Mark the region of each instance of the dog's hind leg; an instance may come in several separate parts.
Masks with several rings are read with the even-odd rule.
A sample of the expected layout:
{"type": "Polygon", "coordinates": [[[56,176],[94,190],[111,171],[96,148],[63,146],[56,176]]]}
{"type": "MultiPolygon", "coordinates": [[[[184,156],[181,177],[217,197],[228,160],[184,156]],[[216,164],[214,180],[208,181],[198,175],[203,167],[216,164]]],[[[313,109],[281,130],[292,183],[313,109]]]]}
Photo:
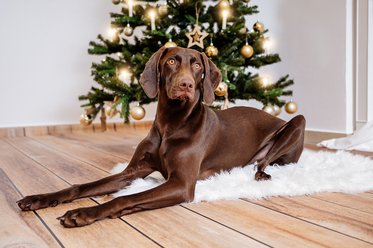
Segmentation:
{"type": "Polygon", "coordinates": [[[297,162],[302,152],[304,143],[304,138],[305,120],[302,115],[298,115],[285,124],[277,131],[273,135],[265,145],[256,154],[251,161],[257,162],[257,171],[255,175],[255,180],[267,180],[272,177],[264,172],[265,169],[269,164],[276,163],[280,164],[293,163],[297,162]]]}

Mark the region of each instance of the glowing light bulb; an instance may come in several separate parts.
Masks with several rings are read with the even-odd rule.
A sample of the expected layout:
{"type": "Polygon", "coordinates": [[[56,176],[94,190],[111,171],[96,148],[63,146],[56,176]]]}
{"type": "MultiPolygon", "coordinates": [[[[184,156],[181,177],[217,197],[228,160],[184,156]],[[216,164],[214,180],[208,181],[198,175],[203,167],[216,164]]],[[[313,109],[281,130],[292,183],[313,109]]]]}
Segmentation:
{"type": "Polygon", "coordinates": [[[127,3],[129,11],[129,17],[132,17],[133,15],[133,1],[132,0],[128,0],[127,3]]]}
{"type": "Polygon", "coordinates": [[[119,68],[118,79],[120,80],[124,83],[128,85],[131,83],[131,77],[132,75],[128,68],[121,68],[120,70],[119,68]]]}
{"type": "Polygon", "coordinates": [[[268,49],[271,48],[273,44],[269,38],[265,38],[262,43],[262,48],[266,51],[270,50],[268,49]]]}
{"type": "Polygon", "coordinates": [[[108,29],[107,33],[110,40],[113,40],[117,34],[117,30],[116,29],[111,27],[111,28],[108,29]]]}
{"type": "Polygon", "coordinates": [[[228,9],[224,9],[223,11],[222,9],[222,15],[223,19],[222,24],[222,30],[225,30],[226,28],[227,22],[227,18],[229,14],[229,10],[228,9]]]}
{"type": "Polygon", "coordinates": [[[272,85],[272,84],[271,80],[269,76],[265,75],[266,76],[262,76],[260,80],[261,86],[262,88],[266,88],[272,85]]]}
{"type": "Polygon", "coordinates": [[[151,30],[154,31],[155,29],[155,21],[156,13],[154,9],[152,9],[148,11],[148,14],[151,20],[151,30]]]}

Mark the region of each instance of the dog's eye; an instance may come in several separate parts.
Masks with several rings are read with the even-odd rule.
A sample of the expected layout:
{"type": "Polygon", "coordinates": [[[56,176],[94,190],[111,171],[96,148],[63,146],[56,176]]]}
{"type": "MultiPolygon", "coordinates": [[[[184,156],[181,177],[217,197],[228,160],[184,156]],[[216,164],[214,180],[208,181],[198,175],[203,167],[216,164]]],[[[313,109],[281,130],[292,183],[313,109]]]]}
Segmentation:
{"type": "Polygon", "coordinates": [[[201,68],[200,64],[197,63],[193,66],[197,69],[200,69],[201,68]]]}
{"type": "Polygon", "coordinates": [[[175,62],[175,60],[173,59],[171,59],[166,62],[170,65],[173,65],[175,62]]]}

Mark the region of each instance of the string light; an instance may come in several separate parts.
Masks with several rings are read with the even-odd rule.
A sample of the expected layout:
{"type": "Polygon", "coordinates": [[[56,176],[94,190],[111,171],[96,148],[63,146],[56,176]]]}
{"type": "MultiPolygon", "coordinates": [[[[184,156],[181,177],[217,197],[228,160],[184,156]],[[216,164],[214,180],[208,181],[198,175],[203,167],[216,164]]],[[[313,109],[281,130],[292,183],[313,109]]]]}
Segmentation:
{"type": "Polygon", "coordinates": [[[226,28],[227,22],[227,18],[229,14],[229,10],[228,9],[224,9],[223,11],[222,9],[222,15],[223,19],[222,24],[222,30],[225,30],[226,28]]]}
{"type": "Polygon", "coordinates": [[[118,33],[117,29],[111,27],[111,28],[108,29],[107,33],[110,40],[113,41],[117,35],[117,31],[118,33]]]}
{"type": "Polygon", "coordinates": [[[155,29],[155,23],[156,11],[154,9],[150,9],[148,12],[148,14],[151,20],[151,30],[154,31],[155,29]]]}

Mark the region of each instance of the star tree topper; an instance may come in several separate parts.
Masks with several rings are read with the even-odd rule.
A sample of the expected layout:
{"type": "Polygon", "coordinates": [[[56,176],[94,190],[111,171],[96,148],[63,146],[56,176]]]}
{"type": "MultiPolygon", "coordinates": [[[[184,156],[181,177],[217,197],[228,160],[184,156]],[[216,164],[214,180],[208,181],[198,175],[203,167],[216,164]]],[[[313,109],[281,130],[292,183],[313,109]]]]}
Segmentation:
{"type": "Polygon", "coordinates": [[[197,6],[197,2],[196,4],[196,23],[194,28],[192,32],[190,32],[186,33],[186,35],[189,39],[188,45],[187,47],[189,48],[195,45],[196,45],[203,49],[204,47],[203,41],[208,35],[208,33],[204,31],[202,32],[200,31],[198,23],[198,19],[200,10],[197,6]]]}

